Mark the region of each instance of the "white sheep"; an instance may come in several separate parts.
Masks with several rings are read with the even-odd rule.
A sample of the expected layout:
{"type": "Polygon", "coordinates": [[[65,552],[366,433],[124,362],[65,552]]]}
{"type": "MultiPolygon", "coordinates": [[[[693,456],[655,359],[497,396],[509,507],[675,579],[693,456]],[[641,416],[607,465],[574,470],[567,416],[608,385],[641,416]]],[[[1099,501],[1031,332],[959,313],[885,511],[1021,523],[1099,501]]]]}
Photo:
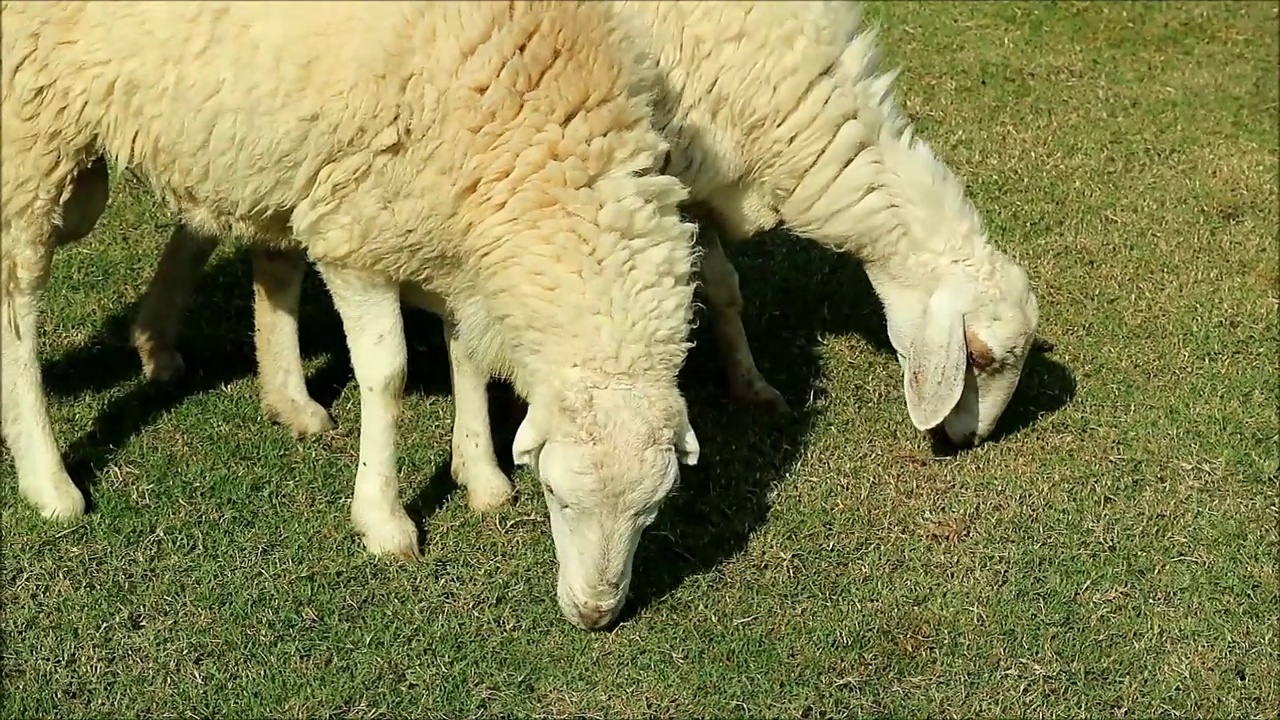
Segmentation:
{"type": "MultiPolygon", "coordinates": [[[[980,218],[958,179],[912,130],[890,92],[896,72],[881,72],[876,31],[860,27],[861,5],[847,2],[757,2],[705,3],[644,1],[609,4],[659,66],[666,85],[659,94],[657,118],[672,145],[666,169],[691,186],[690,210],[701,220],[702,272],[713,327],[719,341],[732,392],[738,397],[785,408],[782,397],[757,371],[740,318],[742,303],[735,271],[721,247],[720,236],[736,242],[777,224],[860,259],[885,310],[890,338],[902,365],[908,416],[920,430],[942,428],[956,444],[978,443],[990,433],[1016,387],[1038,323],[1038,306],[1024,269],[988,242],[980,218]]],[[[259,287],[281,277],[294,298],[280,303],[282,321],[271,326],[278,334],[258,332],[265,406],[301,434],[329,427],[328,416],[307,396],[296,338],[296,286],[304,267],[300,256],[255,273],[259,287]]],[[[179,262],[181,235],[176,235],[144,300],[135,332],[145,367],[172,367],[178,362],[173,342],[180,306],[168,299],[185,292],[168,279],[177,276],[189,284],[198,268],[164,269],[179,262]]],[[[483,379],[460,384],[455,353],[450,355],[455,372],[454,476],[464,488],[478,485],[468,475],[498,475],[490,439],[483,379]]],[[[471,497],[472,505],[484,510],[492,499],[471,497]]]]}
{"type": "MultiPolygon", "coordinates": [[[[988,242],[978,212],[966,196],[961,182],[913,131],[891,96],[895,72],[881,72],[876,30],[861,28],[862,6],[853,2],[741,3],[624,2],[619,14],[644,47],[651,49],[668,84],[657,111],[672,146],[666,169],[690,185],[692,201],[705,207],[727,240],[740,240],[780,222],[796,234],[860,258],[886,313],[889,336],[902,365],[908,416],[921,431],[941,426],[954,443],[971,444],[986,438],[1010,400],[1033,340],[1039,310],[1024,269],[988,242]]],[[[735,273],[712,233],[704,233],[703,278],[730,376],[742,395],[772,402],[778,395],[756,370],[739,317],[742,304],[735,273]]]]}
{"type": "Polygon", "coordinates": [[[86,234],[105,202],[105,156],[140,172],[193,232],[203,236],[240,234],[269,249],[303,248],[318,266],[342,319],[361,396],[360,457],[350,512],[370,552],[416,555],[417,531],[398,500],[395,427],[406,370],[398,286],[408,282],[449,306],[453,335],[477,374],[507,374],[531,406],[514,448],[523,461],[536,464],[548,499],[559,567],[558,600],[568,619],[585,628],[601,627],[615,617],[626,595],[636,543],[678,476],[678,462],[695,463],[699,451],[675,378],[687,352],[692,308],[693,232],[676,211],[688,191],[676,178],[652,173],[666,149],[651,119],[651,82],[606,12],[589,3],[94,3],[3,3],[2,126],[2,327],[3,435],[13,454],[21,493],[50,519],[83,513],[84,499],[65,472],[50,426],[37,358],[37,310],[55,245],[86,234]]]}

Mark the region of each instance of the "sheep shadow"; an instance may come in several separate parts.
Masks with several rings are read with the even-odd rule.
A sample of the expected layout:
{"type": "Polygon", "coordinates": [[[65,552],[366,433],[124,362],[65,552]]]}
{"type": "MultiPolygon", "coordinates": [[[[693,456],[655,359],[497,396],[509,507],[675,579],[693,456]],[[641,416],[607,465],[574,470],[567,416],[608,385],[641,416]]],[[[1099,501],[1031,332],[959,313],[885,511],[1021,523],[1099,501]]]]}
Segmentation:
{"type": "MultiPolygon", "coordinates": [[[[818,343],[823,335],[858,335],[871,351],[893,355],[881,306],[861,265],[856,259],[777,229],[727,250],[739,273],[746,306],[742,316],[758,367],[792,406],[788,416],[740,405],[728,398],[715,342],[703,312],[682,380],[693,424],[704,452],[699,465],[683,469],[682,480],[641,544],[636,557],[632,592],[622,622],[678,589],[688,579],[711,571],[742,553],[769,516],[772,496],[791,471],[805,445],[824,396],[818,343]]],[[[1077,388],[1072,372],[1049,356],[1038,353],[1029,358],[1020,386],[988,442],[995,442],[1026,429],[1071,401],[1077,388]]],[[[939,447],[926,435],[921,433],[919,443],[939,447]]],[[[895,363],[894,376],[883,381],[901,383],[895,363]]]]}
{"type": "MultiPolygon", "coordinates": [[[[129,328],[136,314],[138,300],[114,311],[91,340],[43,364],[44,383],[51,396],[69,397],[132,383],[128,391],[110,401],[86,432],[73,441],[64,454],[67,470],[93,508],[93,488],[102,470],[113,462],[117,448],[186,400],[256,374],[253,343],[252,274],[248,252],[234,252],[212,262],[202,275],[176,341],[185,363],[185,374],[171,383],[149,383],[142,377],[139,359],[129,340],[129,328]]],[[[318,275],[309,266],[303,282],[299,316],[300,348],[304,360],[322,359],[319,367],[308,373],[307,384],[312,397],[326,408],[331,407],[352,377],[342,324],[318,275]]],[[[409,370],[406,393],[449,394],[449,373],[439,320],[427,313],[408,311],[404,314],[409,370]]],[[[447,500],[452,491],[445,462],[407,503],[410,513],[421,519],[429,516],[447,500]]]]}
{"type": "MultiPolygon", "coordinates": [[[[892,354],[880,306],[858,261],[777,230],[730,249],[747,303],[743,318],[759,368],[791,404],[792,413],[783,416],[736,403],[728,397],[714,337],[701,308],[692,351],[680,380],[703,451],[699,465],[684,469],[681,482],[641,544],[636,559],[633,589],[623,620],[672,593],[688,579],[711,571],[742,553],[770,515],[770,498],[792,469],[804,447],[823,396],[819,346],[821,335],[858,335],[873,352],[892,354]]],[[[187,398],[215,390],[254,373],[251,271],[247,252],[224,255],[208,267],[183,322],[177,345],[186,362],[186,374],[173,384],[145,383],[127,334],[137,303],[114,312],[94,339],[46,363],[43,376],[50,393],[65,396],[134,383],[127,392],[109,402],[90,430],[74,441],[66,453],[68,470],[90,501],[97,474],[113,460],[117,448],[187,398]]],[[[303,358],[324,360],[308,377],[308,389],[319,403],[330,408],[352,377],[341,322],[319,277],[309,267],[303,285],[299,324],[303,358]]],[[[988,443],[1019,432],[1072,401],[1076,388],[1072,373],[1050,356],[1032,355],[1017,392],[988,443]]],[[[449,394],[448,364],[439,320],[428,313],[406,308],[404,323],[410,360],[406,393],[449,394]]],[[[490,412],[499,463],[511,475],[510,446],[524,406],[505,383],[490,384],[490,412]]],[[[420,523],[431,516],[455,491],[446,460],[407,502],[408,510],[420,523]]]]}

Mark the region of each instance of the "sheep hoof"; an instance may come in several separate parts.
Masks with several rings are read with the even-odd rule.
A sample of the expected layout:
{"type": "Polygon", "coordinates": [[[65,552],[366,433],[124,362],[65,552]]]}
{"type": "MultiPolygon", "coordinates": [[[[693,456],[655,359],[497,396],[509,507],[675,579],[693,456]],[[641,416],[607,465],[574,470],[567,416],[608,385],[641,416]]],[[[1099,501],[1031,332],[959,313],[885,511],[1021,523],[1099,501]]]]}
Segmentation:
{"type": "Polygon", "coordinates": [[[467,490],[468,504],[473,511],[480,513],[492,512],[510,504],[514,491],[514,487],[504,473],[497,467],[489,464],[479,465],[456,464],[451,468],[455,483],[467,490]]]}
{"type": "Polygon", "coordinates": [[[286,426],[296,438],[300,438],[324,433],[336,428],[335,424],[325,409],[313,400],[308,399],[300,401],[288,399],[276,401],[262,401],[264,414],[286,426]]]}
{"type": "Polygon", "coordinates": [[[402,509],[399,509],[381,523],[357,523],[362,535],[365,547],[371,554],[379,556],[390,556],[400,560],[412,560],[420,557],[417,529],[414,523],[402,509]]]}
{"type": "Polygon", "coordinates": [[[150,382],[163,383],[169,383],[181,377],[185,371],[185,365],[181,355],[176,350],[154,350],[150,353],[144,352],[140,353],[145,378],[150,382]]]}
{"type": "Polygon", "coordinates": [[[63,470],[59,471],[57,476],[50,480],[42,483],[25,485],[20,489],[22,493],[40,513],[46,519],[58,522],[65,522],[79,518],[84,515],[86,505],[84,496],[63,470]]]}
{"type": "Polygon", "coordinates": [[[326,411],[316,403],[312,402],[308,408],[302,411],[291,420],[286,423],[297,438],[320,434],[333,430],[337,426],[326,411]]]}
{"type": "Polygon", "coordinates": [[[732,397],[741,402],[757,406],[769,412],[780,414],[790,413],[790,407],[779,391],[774,388],[761,378],[731,384],[730,392],[732,397]]]}

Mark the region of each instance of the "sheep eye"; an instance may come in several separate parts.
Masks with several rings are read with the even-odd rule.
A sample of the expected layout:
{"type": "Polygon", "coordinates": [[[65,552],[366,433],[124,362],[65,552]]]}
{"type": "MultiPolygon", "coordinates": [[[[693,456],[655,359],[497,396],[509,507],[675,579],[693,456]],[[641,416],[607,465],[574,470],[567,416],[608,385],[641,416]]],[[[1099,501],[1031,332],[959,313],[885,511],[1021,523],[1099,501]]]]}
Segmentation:
{"type": "Polygon", "coordinates": [[[567,507],[565,503],[559,497],[549,483],[542,482],[542,487],[547,497],[559,507],[563,508],[567,507]]]}
{"type": "Polygon", "coordinates": [[[976,353],[972,351],[967,353],[967,360],[970,366],[978,370],[987,370],[995,364],[994,358],[987,354],[983,353],[976,353]]]}

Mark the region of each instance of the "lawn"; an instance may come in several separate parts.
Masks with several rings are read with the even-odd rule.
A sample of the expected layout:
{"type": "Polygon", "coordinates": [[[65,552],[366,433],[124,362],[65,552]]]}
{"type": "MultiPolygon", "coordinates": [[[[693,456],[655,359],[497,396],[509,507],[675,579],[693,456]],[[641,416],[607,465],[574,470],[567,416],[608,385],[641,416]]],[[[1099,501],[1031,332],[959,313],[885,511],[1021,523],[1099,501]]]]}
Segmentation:
{"type": "MultiPolygon", "coordinates": [[[[543,502],[524,471],[517,506],[490,517],[475,516],[448,479],[449,377],[437,320],[408,310],[411,370],[403,424],[402,489],[426,524],[424,559],[410,564],[368,558],[348,524],[359,406],[337,318],[314,274],[304,290],[303,344],[314,393],[341,425],[332,435],[298,442],[260,415],[253,376],[248,259],[229,243],[214,258],[180,340],[191,375],[172,389],[146,387],[125,331],[172,221],[136,180],[117,172],[114,204],[91,238],[59,252],[46,306],[44,364],[55,426],[75,477],[91,489],[92,513],[72,525],[46,524],[18,496],[9,453],[0,458],[0,530],[3,534],[3,717],[230,716],[458,717],[491,714],[609,717],[830,715],[1275,717],[1280,711],[1277,460],[1277,4],[935,3],[873,5],[892,62],[904,66],[899,95],[920,130],[965,179],[996,243],[1026,263],[1039,295],[1043,333],[1058,349],[1033,360],[995,441],[955,457],[936,457],[907,419],[898,369],[864,275],[854,262],[782,236],[764,237],[736,253],[759,365],[798,410],[791,418],[744,412],[727,400],[705,324],[683,378],[704,452],[640,547],[629,613],[612,633],[584,633],[560,618],[554,599],[554,559],[543,502]]],[[[503,389],[494,393],[496,433],[505,454],[520,408],[503,389]]]]}

